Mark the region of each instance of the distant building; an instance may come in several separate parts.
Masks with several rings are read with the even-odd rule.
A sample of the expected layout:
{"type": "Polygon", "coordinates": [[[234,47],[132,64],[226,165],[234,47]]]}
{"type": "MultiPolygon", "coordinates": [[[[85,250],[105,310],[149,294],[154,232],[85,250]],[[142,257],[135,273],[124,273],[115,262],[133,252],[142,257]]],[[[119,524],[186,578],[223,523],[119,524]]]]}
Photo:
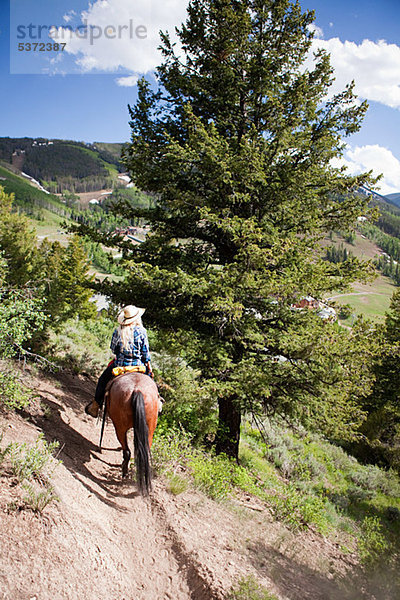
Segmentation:
{"type": "Polygon", "coordinates": [[[319,308],[319,301],[314,298],[311,296],[305,296],[300,299],[297,303],[292,306],[294,308],[302,309],[303,308],[311,309],[315,309],[319,308]]]}
{"type": "Polygon", "coordinates": [[[305,296],[300,299],[296,304],[293,304],[291,308],[295,310],[304,310],[304,309],[317,311],[318,316],[325,320],[336,321],[337,316],[336,310],[328,305],[316,299],[311,296],[305,296]]]}
{"type": "Polygon", "coordinates": [[[327,320],[336,321],[337,315],[335,309],[326,305],[319,309],[317,313],[322,319],[327,320]]]}

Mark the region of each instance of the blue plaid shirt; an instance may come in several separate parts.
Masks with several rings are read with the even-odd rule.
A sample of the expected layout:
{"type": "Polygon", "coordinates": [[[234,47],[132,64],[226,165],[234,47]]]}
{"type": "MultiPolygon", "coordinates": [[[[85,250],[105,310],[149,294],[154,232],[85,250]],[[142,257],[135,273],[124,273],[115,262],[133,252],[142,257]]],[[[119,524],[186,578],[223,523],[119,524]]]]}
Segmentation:
{"type": "Polygon", "coordinates": [[[110,347],[112,352],[116,355],[115,366],[129,366],[144,365],[151,360],[148,341],[147,332],[145,328],[137,326],[133,328],[133,338],[129,343],[129,348],[123,348],[121,338],[117,329],[114,330],[111,341],[110,347]]]}

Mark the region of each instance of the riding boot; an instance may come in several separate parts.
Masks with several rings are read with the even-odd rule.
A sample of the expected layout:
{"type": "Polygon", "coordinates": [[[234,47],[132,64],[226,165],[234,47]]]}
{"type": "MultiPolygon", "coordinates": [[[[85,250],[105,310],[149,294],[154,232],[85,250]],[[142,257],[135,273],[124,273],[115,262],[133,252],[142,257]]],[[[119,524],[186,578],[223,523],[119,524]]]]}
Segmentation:
{"type": "Polygon", "coordinates": [[[99,404],[94,400],[93,399],[85,408],[85,413],[97,419],[100,408],[99,404]]]}
{"type": "Polygon", "coordinates": [[[100,408],[103,407],[105,390],[108,382],[113,378],[112,370],[116,364],[113,363],[109,364],[100,377],[98,381],[95,393],[95,399],[88,404],[85,408],[85,413],[97,419],[99,412],[100,408]]]}

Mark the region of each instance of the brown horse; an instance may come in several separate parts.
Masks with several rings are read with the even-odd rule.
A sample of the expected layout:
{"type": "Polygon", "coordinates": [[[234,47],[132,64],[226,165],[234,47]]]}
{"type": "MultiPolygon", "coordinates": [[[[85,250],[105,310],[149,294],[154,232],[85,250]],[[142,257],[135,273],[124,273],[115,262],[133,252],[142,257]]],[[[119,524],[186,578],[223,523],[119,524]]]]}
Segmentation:
{"type": "Polygon", "coordinates": [[[147,375],[139,373],[129,373],[119,376],[110,382],[105,397],[105,411],[110,417],[114,425],[116,435],[122,447],[123,454],[122,473],[123,478],[127,475],[131,453],[127,441],[127,432],[133,427],[134,433],[134,451],[138,488],[143,495],[148,494],[151,488],[150,450],[158,416],[159,396],[157,387],[154,381],[147,375]]]}

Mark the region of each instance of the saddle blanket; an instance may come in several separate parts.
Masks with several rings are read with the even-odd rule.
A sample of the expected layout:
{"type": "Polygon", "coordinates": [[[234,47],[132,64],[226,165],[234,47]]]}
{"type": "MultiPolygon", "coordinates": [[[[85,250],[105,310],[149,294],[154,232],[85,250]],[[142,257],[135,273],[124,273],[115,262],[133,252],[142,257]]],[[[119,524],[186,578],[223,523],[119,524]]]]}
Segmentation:
{"type": "Polygon", "coordinates": [[[142,365],[137,365],[135,366],[121,366],[115,367],[112,369],[112,373],[114,377],[127,373],[133,373],[137,372],[142,373],[146,373],[146,367],[142,365]]]}

